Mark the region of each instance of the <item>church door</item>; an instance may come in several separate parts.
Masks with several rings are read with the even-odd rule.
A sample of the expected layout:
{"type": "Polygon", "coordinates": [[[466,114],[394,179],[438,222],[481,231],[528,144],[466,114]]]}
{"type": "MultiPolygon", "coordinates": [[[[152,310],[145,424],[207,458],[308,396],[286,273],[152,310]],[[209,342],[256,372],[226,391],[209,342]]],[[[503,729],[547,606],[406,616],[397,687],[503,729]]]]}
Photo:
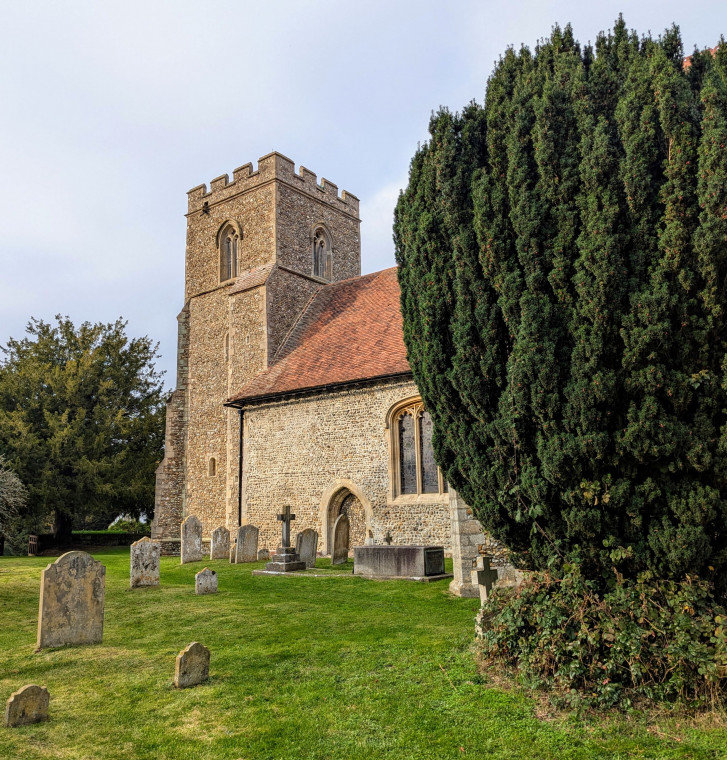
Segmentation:
{"type": "Polygon", "coordinates": [[[330,554],[333,544],[333,527],[339,515],[346,514],[349,520],[350,527],[349,536],[349,548],[364,545],[366,537],[366,519],[364,507],[359,499],[345,488],[333,497],[330,504],[328,519],[328,549],[330,554]]]}

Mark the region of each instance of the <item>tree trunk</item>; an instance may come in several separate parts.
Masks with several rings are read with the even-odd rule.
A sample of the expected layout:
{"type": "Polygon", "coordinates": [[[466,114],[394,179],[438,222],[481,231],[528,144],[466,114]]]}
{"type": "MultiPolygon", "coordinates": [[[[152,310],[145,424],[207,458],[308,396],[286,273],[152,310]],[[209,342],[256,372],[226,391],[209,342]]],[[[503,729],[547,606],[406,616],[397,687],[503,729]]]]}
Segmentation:
{"type": "Polygon", "coordinates": [[[53,531],[54,539],[57,545],[71,544],[72,538],[72,517],[56,509],[55,513],[53,531]]]}

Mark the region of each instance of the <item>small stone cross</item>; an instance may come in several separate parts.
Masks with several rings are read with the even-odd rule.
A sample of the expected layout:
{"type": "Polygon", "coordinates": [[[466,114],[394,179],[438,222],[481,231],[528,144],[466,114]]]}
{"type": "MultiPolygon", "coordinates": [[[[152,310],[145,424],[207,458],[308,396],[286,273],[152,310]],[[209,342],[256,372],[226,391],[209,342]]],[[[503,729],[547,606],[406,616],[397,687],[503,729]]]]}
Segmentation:
{"type": "Polygon", "coordinates": [[[488,600],[490,591],[498,576],[497,570],[490,567],[490,557],[478,556],[473,562],[473,567],[471,574],[472,584],[479,588],[481,606],[488,600]]]}
{"type": "Polygon", "coordinates": [[[277,520],[282,521],[282,548],[290,548],[291,545],[290,540],[290,526],[291,521],[296,519],[296,515],[291,513],[291,509],[289,505],[286,505],[282,514],[277,514],[277,520]]]}

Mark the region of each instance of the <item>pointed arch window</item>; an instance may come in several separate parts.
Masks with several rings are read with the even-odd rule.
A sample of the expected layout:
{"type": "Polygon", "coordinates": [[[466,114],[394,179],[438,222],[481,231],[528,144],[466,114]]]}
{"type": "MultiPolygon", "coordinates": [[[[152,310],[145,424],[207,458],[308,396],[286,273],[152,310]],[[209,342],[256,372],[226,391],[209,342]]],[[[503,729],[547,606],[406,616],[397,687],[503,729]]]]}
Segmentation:
{"type": "Polygon", "coordinates": [[[424,407],[420,398],[398,404],[390,413],[389,420],[391,455],[391,494],[392,498],[405,497],[413,497],[418,498],[424,495],[440,496],[448,492],[447,485],[435,461],[432,443],[433,422],[431,417],[424,407]]]}
{"type": "Polygon", "coordinates": [[[313,239],[313,275],[322,279],[331,280],[332,274],[332,248],[330,238],[326,230],[322,227],[317,227],[314,232],[313,239]]]}
{"type": "Polygon", "coordinates": [[[220,281],[225,281],[237,277],[239,263],[239,247],[240,235],[238,230],[232,224],[228,224],[223,229],[219,237],[220,267],[220,281]]]}

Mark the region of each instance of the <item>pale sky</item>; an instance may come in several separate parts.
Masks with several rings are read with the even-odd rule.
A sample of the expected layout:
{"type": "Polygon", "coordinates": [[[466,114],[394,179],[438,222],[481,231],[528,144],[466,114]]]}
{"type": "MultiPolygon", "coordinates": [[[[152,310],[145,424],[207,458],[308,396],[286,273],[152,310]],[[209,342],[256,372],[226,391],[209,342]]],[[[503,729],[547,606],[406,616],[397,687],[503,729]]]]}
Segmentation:
{"type": "Polygon", "coordinates": [[[0,0],[0,343],[21,335],[30,316],[50,320],[58,312],[78,322],[127,319],[129,335],[148,335],[160,343],[166,387],[175,385],[176,317],[183,305],[186,190],[275,150],[361,198],[363,273],[394,265],[391,230],[394,205],[418,142],[426,140],[429,115],[442,104],[456,111],[472,99],[481,101],[495,62],[508,45],[531,47],[557,23],[571,22],[578,41],[593,41],[599,30],[610,28],[621,10],[630,29],[659,34],[674,21],[680,26],[686,52],[715,45],[727,28],[727,4],[722,0],[611,2],[512,0],[305,1],[139,0],[0,0]]]}

